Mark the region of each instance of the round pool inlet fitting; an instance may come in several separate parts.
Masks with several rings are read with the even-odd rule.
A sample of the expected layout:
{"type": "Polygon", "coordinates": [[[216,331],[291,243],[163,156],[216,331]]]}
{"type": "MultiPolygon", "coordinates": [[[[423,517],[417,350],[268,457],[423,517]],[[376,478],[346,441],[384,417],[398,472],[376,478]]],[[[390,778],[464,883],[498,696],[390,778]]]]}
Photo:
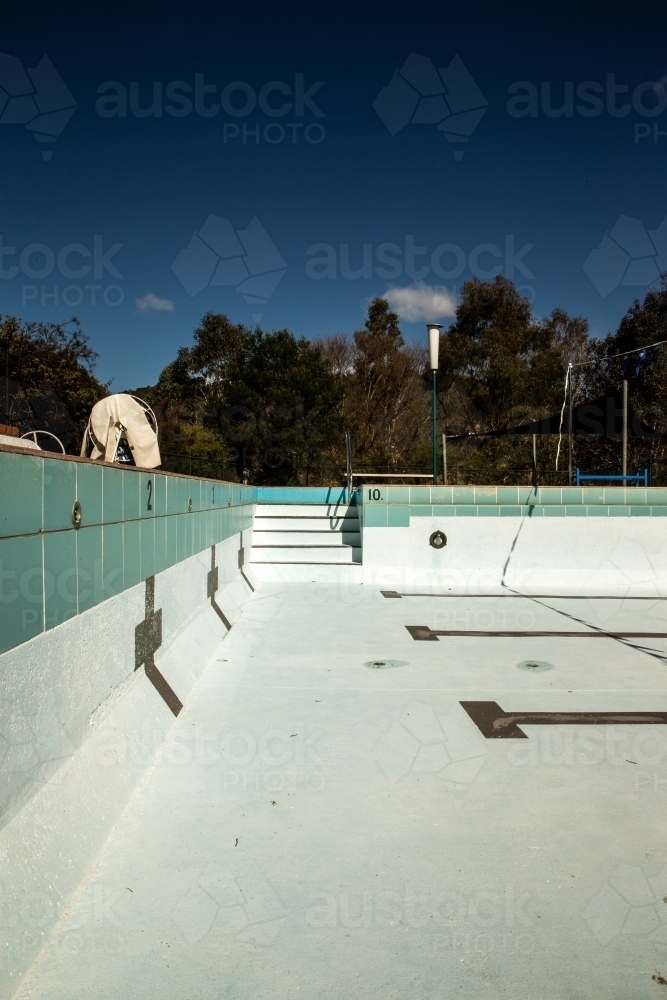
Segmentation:
{"type": "Polygon", "coordinates": [[[385,659],[378,659],[365,662],[364,666],[371,669],[379,669],[394,668],[409,665],[408,661],[393,660],[385,659]]]}
{"type": "Polygon", "coordinates": [[[532,660],[524,660],[517,664],[517,668],[523,670],[530,672],[541,672],[554,669],[554,665],[546,661],[532,660]]]}
{"type": "Polygon", "coordinates": [[[80,502],[76,500],[73,505],[71,515],[73,524],[75,528],[79,528],[81,524],[82,518],[82,510],[80,502]]]}
{"type": "Polygon", "coordinates": [[[429,542],[430,546],[436,549],[443,549],[447,544],[447,537],[442,531],[437,530],[430,535],[429,542]]]}

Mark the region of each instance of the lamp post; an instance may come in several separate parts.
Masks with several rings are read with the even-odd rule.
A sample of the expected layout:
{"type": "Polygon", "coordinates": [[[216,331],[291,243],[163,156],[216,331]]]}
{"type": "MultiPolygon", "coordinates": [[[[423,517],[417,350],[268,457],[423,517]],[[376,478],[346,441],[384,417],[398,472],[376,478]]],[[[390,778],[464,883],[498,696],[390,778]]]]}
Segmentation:
{"type": "Polygon", "coordinates": [[[427,324],[429,347],[430,364],[432,375],[432,468],[433,484],[437,484],[437,378],[439,351],[440,331],[443,327],[438,324],[427,324]]]}

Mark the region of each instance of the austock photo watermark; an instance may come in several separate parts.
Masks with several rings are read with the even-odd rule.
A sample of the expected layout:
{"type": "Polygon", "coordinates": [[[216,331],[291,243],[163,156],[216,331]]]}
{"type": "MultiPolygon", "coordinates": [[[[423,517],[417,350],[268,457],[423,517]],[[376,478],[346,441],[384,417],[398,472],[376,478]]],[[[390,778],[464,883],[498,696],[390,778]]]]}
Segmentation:
{"type": "Polygon", "coordinates": [[[326,116],[318,102],[325,81],[307,81],[304,73],[296,72],[289,82],[274,80],[255,86],[246,81],[236,80],[221,85],[206,79],[205,73],[195,73],[192,80],[153,81],[152,83],[105,81],[96,88],[95,112],[100,118],[108,119],[133,117],[140,119],[170,117],[178,120],[194,115],[203,119],[215,119],[224,144],[248,146],[294,144],[320,145],[326,139],[326,129],[320,120],[326,116]]]}
{"type": "MultiPolygon", "coordinates": [[[[408,126],[433,126],[454,146],[453,155],[456,162],[463,159],[464,149],[489,107],[489,102],[457,53],[445,67],[438,67],[430,57],[411,53],[386,86],[382,87],[372,106],[392,137],[408,126]]],[[[509,117],[516,119],[544,117],[548,119],[597,118],[601,116],[623,120],[630,116],[631,130],[628,135],[635,144],[648,141],[656,145],[667,136],[667,128],[661,129],[655,120],[667,109],[667,92],[664,81],[642,81],[633,85],[622,81],[615,72],[607,72],[603,80],[563,81],[515,81],[508,86],[505,110],[509,117]]]]}
{"type": "Polygon", "coordinates": [[[298,720],[288,727],[279,726],[255,731],[229,727],[213,728],[198,720],[190,729],[173,732],[164,744],[162,738],[147,731],[143,733],[109,732],[100,744],[99,759],[104,766],[145,766],[162,746],[155,766],[165,769],[194,768],[213,768],[217,769],[219,790],[225,796],[253,793],[273,795],[302,791],[316,793],[323,791],[326,785],[325,766],[320,744],[325,734],[322,729],[316,729],[303,720],[298,720]]]}
{"type": "Polygon", "coordinates": [[[0,282],[8,283],[21,282],[21,304],[25,306],[31,304],[47,307],[67,306],[74,307],[81,305],[117,307],[125,301],[125,290],[118,282],[125,278],[117,266],[117,256],[123,247],[123,243],[110,243],[100,234],[94,234],[86,243],[70,242],[54,246],[39,241],[20,246],[0,235],[0,282]]]}
{"type": "Polygon", "coordinates": [[[428,890],[409,882],[390,888],[369,885],[350,887],[335,892],[323,891],[315,895],[305,914],[305,925],[314,928],[340,928],[351,931],[377,930],[381,932],[400,931],[404,933],[432,936],[426,951],[435,956],[500,956],[510,954],[532,954],[537,948],[536,924],[539,900],[522,886],[511,882],[498,891],[486,890],[465,892],[439,886],[436,884],[428,890]]]}

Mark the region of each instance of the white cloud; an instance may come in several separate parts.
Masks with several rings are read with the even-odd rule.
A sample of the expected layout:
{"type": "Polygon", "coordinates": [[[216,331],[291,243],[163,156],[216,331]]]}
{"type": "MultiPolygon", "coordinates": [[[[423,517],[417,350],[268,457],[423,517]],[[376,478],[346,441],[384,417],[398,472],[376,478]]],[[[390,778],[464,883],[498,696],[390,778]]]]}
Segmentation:
{"type": "Polygon", "coordinates": [[[432,287],[420,282],[411,286],[390,288],[384,295],[392,309],[396,311],[401,318],[409,322],[426,321],[434,321],[441,318],[455,315],[456,307],[455,299],[447,289],[440,287],[432,287]]]}
{"type": "Polygon", "coordinates": [[[140,312],[157,311],[164,311],[169,312],[174,311],[175,307],[173,301],[166,299],[162,299],[151,293],[148,293],[141,298],[136,299],[136,306],[140,312]]]}

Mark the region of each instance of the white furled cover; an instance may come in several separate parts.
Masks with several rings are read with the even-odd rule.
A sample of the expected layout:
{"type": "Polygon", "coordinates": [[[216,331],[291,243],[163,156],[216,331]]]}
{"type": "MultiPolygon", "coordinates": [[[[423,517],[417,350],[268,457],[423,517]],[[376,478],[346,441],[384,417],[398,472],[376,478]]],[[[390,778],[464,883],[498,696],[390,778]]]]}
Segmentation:
{"type": "Polygon", "coordinates": [[[119,436],[125,436],[127,440],[137,467],[146,468],[155,468],[161,464],[161,460],[156,433],[148,421],[144,408],[129,394],[122,393],[105,397],[92,408],[89,426],[93,449],[90,458],[114,462],[119,436]]]}

